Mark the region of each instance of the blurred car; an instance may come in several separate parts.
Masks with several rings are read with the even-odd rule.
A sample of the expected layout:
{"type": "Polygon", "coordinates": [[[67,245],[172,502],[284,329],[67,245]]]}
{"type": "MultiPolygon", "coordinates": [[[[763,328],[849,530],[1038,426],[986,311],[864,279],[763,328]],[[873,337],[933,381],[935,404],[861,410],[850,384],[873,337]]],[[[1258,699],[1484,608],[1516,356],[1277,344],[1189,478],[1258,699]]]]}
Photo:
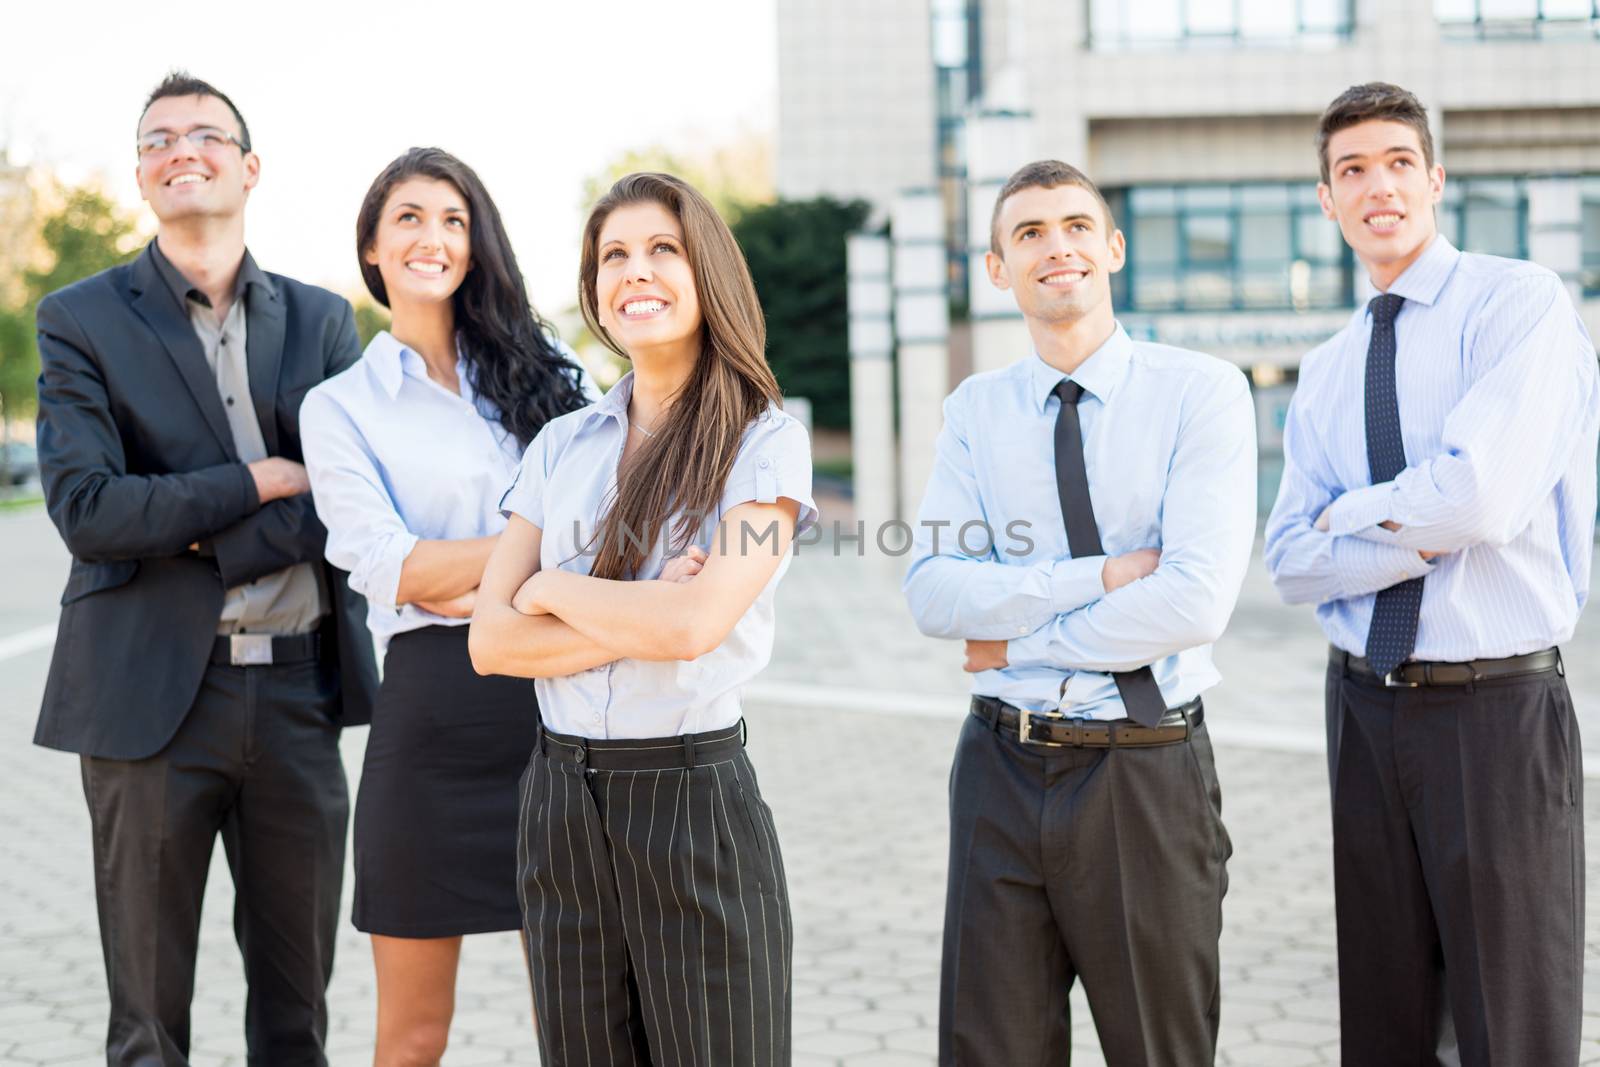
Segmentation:
{"type": "Polygon", "coordinates": [[[14,441],[0,444],[0,485],[19,486],[39,480],[39,471],[37,453],[33,446],[23,442],[14,441]]]}

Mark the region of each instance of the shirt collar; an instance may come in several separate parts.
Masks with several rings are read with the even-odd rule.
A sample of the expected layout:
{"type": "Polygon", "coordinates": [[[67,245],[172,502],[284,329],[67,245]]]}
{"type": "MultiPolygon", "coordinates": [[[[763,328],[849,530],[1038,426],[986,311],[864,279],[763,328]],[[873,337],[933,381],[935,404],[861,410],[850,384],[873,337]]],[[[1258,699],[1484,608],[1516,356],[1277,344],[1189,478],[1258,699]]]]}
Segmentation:
{"type": "Polygon", "coordinates": [[[1423,252],[1389,287],[1387,292],[1401,297],[1407,301],[1430,306],[1435,302],[1462,255],[1442,234],[1438,234],[1423,252]]]}
{"type": "Polygon", "coordinates": [[[1029,363],[1033,399],[1041,413],[1046,409],[1046,403],[1064,377],[1074,380],[1103,403],[1107,402],[1124,377],[1131,358],[1133,342],[1119,323],[1103,345],[1083,361],[1072,374],[1067,375],[1044,361],[1035,350],[1029,363]]]}
{"type": "Polygon", "coordinates": [[[368,344],[364,357],[386,395],[392,400],[397,396],[404,374],[403,362],[407,349],[386,330],[377,332],[368,344]]]}
{"type": "Polygon", "coordinates": [[[590,416],[613,416],[627,423],[627,409],[631,396],[634,373],[631,369],[625,374],[596,402],[589,408],[590,416]]]}
{"type": "MultiPolygon", "coordinates": [[[[420,355],[385,330],[377,333],[369,343],[364,355],[384,392],[391,400],[396,397],[405,376],[409,375],[420,380],[427,378],[427,369],[420,355]]],[[[459,355],[459,337],[456,369],[461,398],[476,405],[477,399],[464,359],[459,355]]]]}
{"type": "MultiPolygon", "coordinates": [[[[181,273],[161,251],[158,240],[151,240],[152,259],[159,274],[178,303],[180,308],[187,312],[187,304],[191,295],[203,306],[210,307],[209,299],[181,273]]],[[[236,299],[244,295],[248,286],[255,285],[262,287],[270,296],[275,297],[276,292],[247,249],[236,278],[235,293],[236,299]]]]}

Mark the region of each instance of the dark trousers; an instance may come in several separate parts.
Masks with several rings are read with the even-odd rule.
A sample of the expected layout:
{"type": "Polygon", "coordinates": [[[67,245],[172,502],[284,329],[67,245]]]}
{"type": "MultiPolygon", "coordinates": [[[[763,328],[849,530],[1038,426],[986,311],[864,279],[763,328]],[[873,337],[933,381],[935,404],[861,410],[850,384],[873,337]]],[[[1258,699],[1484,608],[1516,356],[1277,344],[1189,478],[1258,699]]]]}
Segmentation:
{"type": "Polygon", "coordinates": [[[1111,1066],[1189,1067],[1213,1062],[1219,1021],[1218,944],[1231,843],[1221,821],[1221,799],[1208,735],[1202,725],[1187,742],[1164,746],[1108,748],[1047,748],[1023,745],[969,715],[959,737],[951,779],[951,842],[942,967],[939,1059],[941,1064],[1053,1067],[1070,1063],[1069,991],[1081,976],[1106,1059],[1111,1066]]]}
{"type": "Polygon", "coordinates": [[[278,666],[209,666],[194,705],[171,742],[158,755],[134,762],[83,757],[82,776],[91,819],[97,904],[111,1005],[107,1042],[107,1064],[149,1067],[187,1064],[190,1041],[190,1014],[202,901],[215,839],[221,833],[235,888],[234,927],[246,974],[245,1033],[249,1064],[274,1067],[327,1064],[322,1048],[328,1023],[324,997],[332,969],[348,813],[346,782],[330,713],[337,695],[320,677],[315,662],[278,666]]]}
{"type": "Polygon", "coordinates": [[[1406,1067],[1434,1063],[1437,1021],[1445,1007],[1454,1021],[1463,1067],[1537,1064],[1549,1067],[1577,1064],[1582,1013],[1584,870],[1581,752],[1578,727],[1564,677],[1554,671],[1462,687],[1383,688],[1330,665],[1326,688],[1330,763],[1343,1061],[1361,1067],[1406,1067]]]}
{"type": "Polygon", "coordinates": [[[688,757],[682,738],[586,742],[546,733],[524,776],[519,858],[541,1057],[547,1065],[780,1065],[790,1063],[792,929],[784,873],[772,820],[735,727],[730,731],[691,736],[688,757]]]}

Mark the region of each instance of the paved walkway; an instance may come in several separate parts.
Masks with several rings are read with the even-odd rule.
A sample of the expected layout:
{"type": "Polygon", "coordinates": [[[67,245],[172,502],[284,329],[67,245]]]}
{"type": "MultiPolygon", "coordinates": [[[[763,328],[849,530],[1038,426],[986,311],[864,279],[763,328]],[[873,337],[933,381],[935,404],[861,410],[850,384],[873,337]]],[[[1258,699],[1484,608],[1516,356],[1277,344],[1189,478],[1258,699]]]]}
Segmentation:
{"type": "MultiPolygon", "coordinates": [[[[930,1064],[933,1060],[946,827],[945,784],[964,688],[955,647],[918,636],[900,605],[894,561],[865,561],[816,549],[798,559],[780,594],[780,648],[749,700],[752,755],[781,828],[796,921],[795,1062],[802,1065],[930,1064]]],[[[1232,628],[1216,654],[1229,681],[1208,696],[1228,825],[1235,844],[1225,911],[1222,1035],[1218,1063],[1286,1066],[1337,1062],[1337,1014],[1325,772],[1320,739],[1320,637],[1307,614],[1278,607],[1257,565],[1232,628]]],[[[86,820],[74,758],[28,744],[49,651],[38,636],[53,620],[66,558],[42,516],[0,517],[0,826],[0,1064],[103,1064],[104,980],[95,927],[86,820]]],[[[449,1065],[537,1064],[522,958],[513,934],[468,938],[449,1065]]],[[[207,897],[195,1011],[195,1064],[242,1065],[242,978],[229,923],[231,889],[219,849],[207,897]]],[[[345,925],[331,999],[330,1057],[338,1067],[370,1064],[374,1010],[373,973],[366,941],[345,925]]],[[[1590,625],[1568,647],[1589,743],[1600,739],[1600,631],[1590,625]]],[[[1585,1063],[1600,1063],[1600,893],[1590,891],[1585,1063]]],[[[1073,993],[1075,1064],[1101,1064],[1090,1013],[1080,990],[1073,993]]],[[[353,786],[366,732],[354,729],[344,741],[353,786]]],[[[1596,790],[1589,789],[1589,824],[1598,826],[1596,790]]],[[[1591,847],[1589,886],[1598,881],[1591,847]]]]}

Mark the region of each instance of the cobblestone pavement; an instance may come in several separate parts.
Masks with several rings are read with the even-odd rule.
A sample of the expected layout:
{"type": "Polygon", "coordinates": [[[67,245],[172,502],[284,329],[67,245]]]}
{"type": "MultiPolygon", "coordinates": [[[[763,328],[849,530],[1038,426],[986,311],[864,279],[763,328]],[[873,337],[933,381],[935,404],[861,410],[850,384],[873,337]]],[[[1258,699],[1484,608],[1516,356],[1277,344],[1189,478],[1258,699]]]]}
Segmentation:
{"type": "MultiPolygon", "coordinates": [[[[780,594],[780,646],[770,669],[749,693],[750,749],[780,827],[796,917],[795,1062],[802,1065],[926,1065],[933,1061],[946,828],[945,784],[965,687],[954,646],[924,639],[911,626],[898,599],[896,561],[835,557],[818,548],[798,559],[780,594]]],[[[1307,612],[1278,607],[1258,565],[1218,658],[1228,681],[1207,697],[1234,851],[1224,915],[1221,1064],[1281,1067],[1338,1062],[1338,1042],[1327,796],[1320,726],[1320,637],[1307,612]]],[[[47,640],[66,559],[46,521],[36,514],[0,518],[0,931],[0,1064],[101,1064],[106,996],[93,905],[87,824],[74,758],[29,744],[48,653],[47,640]]],[[[514,934],[467,938],[449,1064],[536,1063],[523,962],[514,934]]],[[[194,1063],[242,1065],[242,977],[229,923],[231,887],[219,850],[207,896],[195,1008],[194,1063]]],[[[370,1063],[374,1013],[373,972],[365,939],[344,925],[331,998],[330,1058],[340,1067],[370,1063]]],[[[1600,734],[1599,624],[1589,624],[1567,648],[1572,677],[1590,745],[1600,734]]],[[[1590,891],[1585,1063],[1600,1063],[1600,918],[1590,891]]],[[[1073,994],[1074,1064],[1101,1064],[1092,1021],[1080,989],[1073,994]]],[[[364,731],[353,730],[344,743],[352,787],[359,770],[364,731]]],[[[1589,824],[1598,825],[1596,790],[1589,789],[1589,824]]],[[[1588,885],[1597,881],[1592,847],[1588,885]]]]}

